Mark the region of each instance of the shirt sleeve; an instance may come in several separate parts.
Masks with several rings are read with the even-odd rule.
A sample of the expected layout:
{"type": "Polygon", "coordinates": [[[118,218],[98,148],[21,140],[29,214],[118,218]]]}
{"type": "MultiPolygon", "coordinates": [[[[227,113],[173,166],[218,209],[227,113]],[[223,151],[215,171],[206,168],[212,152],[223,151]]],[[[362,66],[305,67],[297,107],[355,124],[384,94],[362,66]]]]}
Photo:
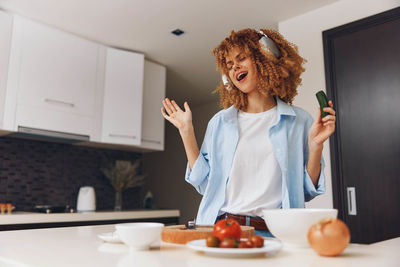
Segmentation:
{"type": "Polygon", "coordinates": [[[304,193],[305,201],[307,202],[311,200],[315,197],[321,194],[325,193],[325,178],[324,169],[325,165],[324,160],[322,154],[321,157],[321,168],[317,186],[314,186],[314,185],[311,178],[308,173],[306,168],[308,159],[308,133],[311,126],[313,122],[313,119],[310,114],[307,120],[306,127],[307,127],[305,133],[306,133],[305,137],[304,148],[305,153],[304,157],[305,161],[304,166],[304,193]]]}
{"type": "Polygon", "coordinates": [[[318,195],[325,193],[325,182],[324,165],[324,161],[322,155],[321,157],[321,167],[320,174],[318,182],[317,187],[315,187],[310,176],[309,175],[305,165],[304,172],[304,183],[305,201],[307,202],[311,200],[318,195]]]}
{"type": "Polygon", "coordinates": [[[202,146],[201,146],[199,155],[192,169],[191,170],[188,162],[187,165],[185,177],[185,180],[193,186],[199,193],[203,195],[207,186],[210,169],[210,149],[212,141],[213,124],[213,120],[211,120],[208,125],[202,146]]]}

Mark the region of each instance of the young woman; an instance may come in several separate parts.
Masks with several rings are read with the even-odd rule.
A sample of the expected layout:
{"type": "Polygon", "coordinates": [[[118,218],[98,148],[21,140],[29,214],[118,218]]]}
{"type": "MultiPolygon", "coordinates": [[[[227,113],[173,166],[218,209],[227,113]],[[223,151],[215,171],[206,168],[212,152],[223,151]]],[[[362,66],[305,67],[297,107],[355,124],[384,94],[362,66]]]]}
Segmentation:
{"type": "Polygon", "coordinates": [[[196,219],[196,224],[213,224],[216,220],[224,218],[234,218],[242,224],[255,226],[257,234],[269,236],[268,230],[261,217],[264,209],[289,208],[303,208],[305,202],[325,192],[325,178],[323,172],[324,162],[322,158],[323,144],[335,130],[335,114],[331,100],[328,107],[323,110],[330,114],[322,118],[319,108],[317,119],[313,122],[312,117],[302,109],[291,105],[301,80],[300,75],[304,70],[303,65],[305,60],[298,55],[297,47],[286,40],[276,31],[265,29],[259,32],[250,28],[236,32],[232,31],[213,51],[223,81],[215,91],[219,92],[221,105],[224,109],[217,113],[209,122],[201,149],[199,149],[195,138],[191,111],[186,101],[182,110],[174,100],[164,99],[162,113],[165,119],[178,128],[183,141],[188,160],[188,164],[185,179],[195,187],[203,196],[196,219]]]}

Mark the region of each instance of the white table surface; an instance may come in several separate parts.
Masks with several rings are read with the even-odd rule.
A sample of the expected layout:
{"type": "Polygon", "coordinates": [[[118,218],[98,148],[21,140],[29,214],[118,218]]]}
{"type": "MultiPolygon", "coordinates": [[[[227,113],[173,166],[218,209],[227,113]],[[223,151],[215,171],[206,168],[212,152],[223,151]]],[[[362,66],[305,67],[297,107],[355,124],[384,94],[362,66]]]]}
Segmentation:
{"type": "Polygon", "coordinates": [[[89,226],[43,229],[11,231],[0,232],[0,266],[5,267],[18,266],[29,267],[62,267],[66,266],[127,267],[141,266],[148,267],[170,266],[177,267],[195,267],[230,266],[234,267],[281,266],[294,266],[298,267],[305,266],[315,267],[352,266],[360,266],[364,267],[373,266],[400,266],[400,238],[393,239],[369,245],[352,244],[338,257],[320,257],[310,248],[294,249],[284,248],[276,255],[270,258],[262,257],[246,259],[236,258],[220,258],[208,256],[191,250],[182,245],[177,245],[161,242],[161,246],[147,251],[130,252],[126,245],[105,243],[96,236],[101,233],[111,232],[115,229],[113,225],[100,225],[98,226],[89,226]]]}

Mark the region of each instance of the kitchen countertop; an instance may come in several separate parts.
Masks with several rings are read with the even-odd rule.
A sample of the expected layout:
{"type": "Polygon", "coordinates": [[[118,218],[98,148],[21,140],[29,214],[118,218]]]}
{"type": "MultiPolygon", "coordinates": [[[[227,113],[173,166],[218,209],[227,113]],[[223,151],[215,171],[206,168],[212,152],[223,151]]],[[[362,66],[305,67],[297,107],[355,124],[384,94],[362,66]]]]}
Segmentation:
{"type": "Polygon", "coordinates": [[[0,226],[2,225],[34,223],[45,223],[68,222],[95,221],[99,221],[133,219],[159,218],[170,217],[179,217],[180,213],[179,210],[132,210],[130,211],[99,211],[95,212],[61,213],[49,213],[51,214],[28,212],[19,212],[8,214],[0,215],[0,226]]]}
{"type": "Polygon", "coordinates": [[[359,266],[365,267],[372,266],[383,266],[387,267],[399,266],[400,258],[399,250],[400,246],[400,238],[393,239],[369,245],[352,244],[338,257],[320,257],[310,248],[284,248],[276,255],[270,258],[264,257],[242,259],[234,258],[220,258],[208,256],[191,250],[183,245],[178,245],[161,242],[160,247],[145,251],[130,252],[127,246],[123,244],[117,244],[105,243],[96,236],[101,233],[111,232],[115,229],[113,225],[101,225],[99,226],[88,226],[61,228],[11,231],[0,232],[0,239],[2,244],[0,248],[0,266],[49,267],[85,266],[108,267],[112,266],[123,267],[127,266],[159,267],[163,266],[184,267],[218,267],[225,266],[238,267],[249,266],[253,267],[262,266],[294,266],[299,267],[306,266],[310,267],[359,266]]]}

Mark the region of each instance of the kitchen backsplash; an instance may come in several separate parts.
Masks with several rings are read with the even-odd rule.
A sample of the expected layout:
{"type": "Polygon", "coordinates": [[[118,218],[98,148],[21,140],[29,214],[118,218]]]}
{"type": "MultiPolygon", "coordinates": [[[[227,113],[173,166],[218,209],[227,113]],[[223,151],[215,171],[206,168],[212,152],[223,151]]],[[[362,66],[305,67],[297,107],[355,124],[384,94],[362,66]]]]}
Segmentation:
{"type": "MultiPolygon", "coordinates": [[[[6,137],[0,137],[0,203],[11,203],[16,206],[16,210],[31,210],[34,205],[69,205],[75,208],[78,193],[81,186],[89,185],[95,188],[97,210],[111,210],[114,206],[115,192],[108,179],[101,173],[100,168],[104,162],[104,158],[112,159],[135,160],[141,158],[141,153],[92,148],[56,143],[36,141],[6,137]]],[[[134,209],[141,208],[143,195],[139,187],[129,189],[123,192],[123,199],[122,203],[123,209],[134,209]]]]}

